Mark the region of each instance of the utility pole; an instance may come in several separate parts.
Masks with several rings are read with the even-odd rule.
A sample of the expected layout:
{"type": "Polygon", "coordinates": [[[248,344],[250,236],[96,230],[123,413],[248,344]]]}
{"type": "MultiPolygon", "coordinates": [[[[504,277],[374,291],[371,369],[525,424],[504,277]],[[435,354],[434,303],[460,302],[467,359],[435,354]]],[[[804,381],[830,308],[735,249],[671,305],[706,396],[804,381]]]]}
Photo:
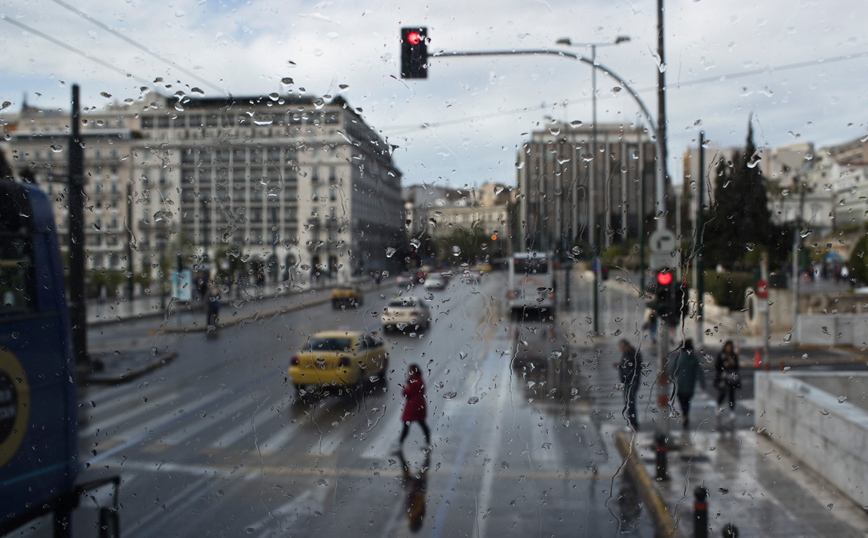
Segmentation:
{"type": "Polygon", "coordinates": [[[698,198],[695,229],[696,238],[695,283],[697,294],[697,308],[696,313],[697,329],[696,340],[697,344],[702,344],[704,335],[704,265],[703,254],[704,202],[705,194],[704,190],[705,184],[705,170],[704,153],[705,145],[704,132],[701,130],[699,138],[698,169],[699,170],[698,185],[698,198]]]}
{"type": "MultiPolygon", "coordinates": [[[[658,156],[660,160],[657,164],[660,169],[657,176],[658,202],[661,206],[657,208],[660,216],[657,220],[657,231],[666,230],[666,164],[667,156],[666,133],[665,82],[664,29],[664,13],[663,0],[657,0],[658,22],[657,28],[658,38],[658,109],[657,132],[658,156]]],[[[669,333],[668,328],[662,320],[658,320],[661,330],[658,335],[658,366],[657,406],[663,414],[664,419],[658,425],[658,431],[668,432],[670,411],[669,400],[669,382],[666,370],[666,355],[669,350],[669,333]]]]}
{"type": "Polygon", "coordinates": [[[84,208],[83,141],[80,131],[81,117],[78,84],[72,86],[72,112],[71,133],[69,141],[69,163],[68,168],[69,202],[68,224],[69,238],[68,250],[70,279],[69,284],[69,305],[73,351],[77,366],[89,372],[93,366],[87,350],[87,328],[85,294],[84,208]]]}
{"type": "MultiPolygon", "coordinates": [[[[593,286],[593,335],[599,335],[599,288],[601,272],[597,229],[596,216],[597,209],[596,200],[597,161],[598,156],[597,147],[597,114],[596,93],[597,89],[596,78],[596,69],[592,67],[592,144],[591,148],[592,154],[589,181],[589,221],[590,243],[592,252],[594,273],[593,286]]],[[[591,57],[592,65],[596,65],[596,44],[591,44],[591,57]]]]}

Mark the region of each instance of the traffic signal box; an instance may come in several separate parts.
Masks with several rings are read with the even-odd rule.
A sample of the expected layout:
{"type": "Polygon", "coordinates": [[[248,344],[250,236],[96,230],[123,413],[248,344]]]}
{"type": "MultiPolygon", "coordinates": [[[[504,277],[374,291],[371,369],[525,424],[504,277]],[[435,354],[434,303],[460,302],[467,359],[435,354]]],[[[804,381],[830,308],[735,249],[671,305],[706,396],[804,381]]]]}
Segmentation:
{"type": "Polygon", "coordinates": [[[655,311],[656,315],[671,325],[676,325],[680,320],[681,290],[676,288],[672,273],[667,270],[658,271],[650,287],[653,288],[654,296],[652,300],[646,303],[648,307],[655,311]]]}
{"type": "Polygon", "coordinates": [[[428,56],[427,47],[427,27],[406,27],[401,29],[401,78],[408,79],[427,79],[427,60],[428,56]]]}

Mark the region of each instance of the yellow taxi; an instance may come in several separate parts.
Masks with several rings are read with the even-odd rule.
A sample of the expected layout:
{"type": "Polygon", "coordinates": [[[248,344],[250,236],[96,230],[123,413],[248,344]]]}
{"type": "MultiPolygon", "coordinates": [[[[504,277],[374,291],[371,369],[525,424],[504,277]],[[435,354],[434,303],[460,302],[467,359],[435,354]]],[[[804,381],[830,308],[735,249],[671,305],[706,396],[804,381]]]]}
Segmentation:
{"type": "Polygon", "coordinates": [[[376,381],[385,382],[388,363],[388,356],[383,342],[372,333],[364,331],[335,330],[319,332],[312,336],[290,360],[289,377],[298,394],[302,395],[309,392],[315,387],[363,387],[366,383],[376,381]]]}
{"type": "Polygon", "coordinates": [[[331,294],[332,305],[334,309],[340,309],[343,305],[357,307],[362,306],[364,299],[364,294],[357,285],[348,284],[335,287],[332,291],[331,294]]]}
{"type": "Polygon", "coordinates": [[[481,262],[483,263],[476,264],[473,268],[474,272],[475,271],[481,276],[488,273],[492,272],[493,268],[491,264],[487,262],[481,262]]]}

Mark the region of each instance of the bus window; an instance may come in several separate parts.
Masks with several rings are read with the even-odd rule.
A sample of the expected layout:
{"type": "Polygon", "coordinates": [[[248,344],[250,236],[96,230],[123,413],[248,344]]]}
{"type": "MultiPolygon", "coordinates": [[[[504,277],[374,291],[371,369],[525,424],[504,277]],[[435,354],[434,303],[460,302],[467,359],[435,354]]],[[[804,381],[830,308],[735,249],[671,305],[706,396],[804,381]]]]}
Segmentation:
{"type": "Polygon", "coordinates": [[[7,220],[3,219],[0,229],[0,316],[28,313],[34,309],[33,298],[33,273],[31,245],[28,236],[21,230],[9,230],[5,225],[7,220]]]}

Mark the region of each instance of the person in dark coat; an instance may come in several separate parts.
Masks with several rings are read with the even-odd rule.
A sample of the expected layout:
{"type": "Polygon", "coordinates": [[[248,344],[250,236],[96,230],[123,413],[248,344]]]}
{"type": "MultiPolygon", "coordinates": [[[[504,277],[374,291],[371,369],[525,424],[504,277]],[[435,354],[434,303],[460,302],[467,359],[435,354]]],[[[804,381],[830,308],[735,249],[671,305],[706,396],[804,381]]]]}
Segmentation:
{"type": "Polygon", "coordinates": [[[718,420],[724,411],[723,402],[728,399],[731,419],[734,419],[736,394],[736,390],[740,387],[739,360],[738,355],[731,340],[727,340],[722,350],[715,360],[715,367],[714,384],[718,391],[718,420]]]}
{"type": "Polygon", "coordinates": [[[417,364],[411,364],[408,369],[408,378],[406,384],[403,388],[402,394],[406,400],[401,419],[403,423],[402,431],[400,437],[400,446],[402,447],[405,439],[409,431],[410,424],[415,421],[421,426],[426,440],[426,445],[430,447],[430,431],[426,422],[427,410],[427,405],[425,395],[425,386],[420,368],[417,364]]]}
{"type": "Polygon", "coordinates": [[[669,370],[670,376],[675,385],[675,390],[682,412],[682,425],[685,430],[689,428],[689,417],[690,405],[697,381],[705,389],[705,377],[697,355],[694,349],[692,339],[686,339],[682,349],[671,362],[669,370]]]}
{"type": "Polygon", "coordinates": [[[620,380],[624,387],[624,407],[622,414],[628,421],[633,430],[638,430],[639,428],[636,411],[636,396],[641,380],[641,376],[642,360],[640,352],[634,348],[626,339],[621,339],[618,344],[622,355],[620,362],[616,364],[619,370],[620,380]]]}

